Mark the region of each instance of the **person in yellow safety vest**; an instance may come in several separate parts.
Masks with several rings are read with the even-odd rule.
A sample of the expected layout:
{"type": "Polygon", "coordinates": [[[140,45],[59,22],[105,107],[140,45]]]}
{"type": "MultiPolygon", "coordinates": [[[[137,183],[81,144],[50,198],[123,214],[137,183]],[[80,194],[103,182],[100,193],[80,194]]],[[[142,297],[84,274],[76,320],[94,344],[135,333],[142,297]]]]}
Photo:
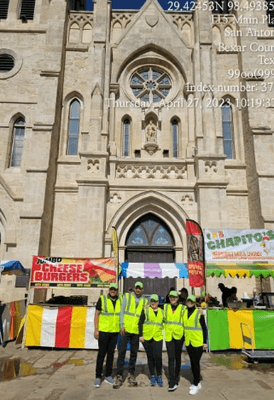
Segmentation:
{"type": "Polygon", "coordinates": [[[201,388],[200,377],[200,360],[203,352],[207,347],[207,331],[204,316],[201,310],[197,309],[195,305],[196,303],[196,297],[193,295],[189,295],[187,298],[187,308],[184,313],[183,317],[183,321],[185,333],[185,342],[186,348],[190,358],[192,372],[194,377],[193,383],[189,389],[189,395],[196,395],[201,388]]]}
{"type": "Polygon", "coordinates": [[[130,356],[129,367],[128,382],[130,386],[137,386],[137,382],[134,376],[138,349],[139,345],[139,321],[143,308],[147,306],[147,300],[142,296],[143,292],[143,282],[136,282],[133,293],[127,293],[124,295],[120,317],[120,329],[121,339],[118,345],[118,351],[117,370],[114,387],[112,388],[117,389],[121,387],[123,383],[123,373],[124,363],[128,340],[130,342],[130,356]]]}
{"type": "Polygon", "coordinates": [[[99,388],[101,385],[103,364],[105,356],[107,355],[105,381],[113,386],[114,381],[111,375],[115,349],[117,342],[120,326],[119,322],[121,309],[121,300],[118,294],[118,283],[110,283],[109,288],[109,293],[106,295],[101,295],[97,301],[94,319],[94,336],[98,341],[98,348],[99,346],[96,365],[96,376],[94,384],[94,387],[99,388]]]}
{"type": "Polygon", "coordinates": [[[158,307],[159,305],[159,298],[157,294],[152,294],[150,297],[150,306],[143,310],[140,320],[140,342],[142,342],[146,352],[148,360],[148,365],[150,373],[150,386],[156,386],[156,382],[160,387],[163,387],[162,372],[162,356],[163,334],[163,320],[164,314],[162,309],[158,307]]]}
{"type": "Polygon", "coordinates": [[[170,303],[164,305],[164,320],[165,338],[168,355],[169,384],[168,391],[172,391],[176,390],[179,386],[180,373],[181,363],[181,354],[183,342],[183,336],[184,332],[182,320],[183,316],[183,312],[186,307],[179,303],[179,297],[178,292],[174,290],[169,292],[170,303]]]}

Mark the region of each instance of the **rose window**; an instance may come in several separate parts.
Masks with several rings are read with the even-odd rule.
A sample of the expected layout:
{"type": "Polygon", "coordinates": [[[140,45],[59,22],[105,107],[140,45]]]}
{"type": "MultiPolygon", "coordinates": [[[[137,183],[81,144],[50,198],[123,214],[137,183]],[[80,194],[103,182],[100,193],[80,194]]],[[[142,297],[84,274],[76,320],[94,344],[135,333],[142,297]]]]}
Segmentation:
{"type": "Polygon", "coordinates": [[[148,68],[143,68],[134,73],[132,77],[130,86],[135,96],[142,101],[147,102],[151,102],[155,103],[160,101],[166,98],[170,91],[171,87],[171,82],[166,72],[157,68],[150,67],[148,68]]]}

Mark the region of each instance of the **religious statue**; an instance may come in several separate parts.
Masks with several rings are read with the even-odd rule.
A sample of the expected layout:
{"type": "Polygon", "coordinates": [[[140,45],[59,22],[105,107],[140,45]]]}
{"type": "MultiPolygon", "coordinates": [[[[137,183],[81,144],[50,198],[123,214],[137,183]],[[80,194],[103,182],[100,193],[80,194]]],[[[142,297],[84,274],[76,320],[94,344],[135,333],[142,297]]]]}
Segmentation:
{"type": "Polygon", "coordinates": [[[151,119],[150,121],[146,128],[146,141],[149,142],[156,142],[156,137],[157,129],[155,125],[151,119]]]}

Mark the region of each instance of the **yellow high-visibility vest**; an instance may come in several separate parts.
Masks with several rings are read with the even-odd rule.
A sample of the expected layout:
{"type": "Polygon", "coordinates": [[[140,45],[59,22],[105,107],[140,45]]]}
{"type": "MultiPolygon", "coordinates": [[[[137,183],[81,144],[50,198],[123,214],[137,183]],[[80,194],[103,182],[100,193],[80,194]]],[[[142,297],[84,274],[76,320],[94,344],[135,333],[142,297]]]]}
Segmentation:
{"type": "Polygon", "coordinates": [[[124,313],[124,327],[125,329],[128,333],[139,334],[139,329],[138,324],[140,316],[143,309],[147,304],[147,300],[145,298],[141,298],[137,307],[136,306],[135,296],[131,294],[127,293],[125,294],[126,302],[124,313]]]}
{"type": "Polygon", "coordinates": [[[145,340],[149,340],[154,339],[155,341],[159,341],[163,339],[163,310],[159,308],[158,309],[157,315],[156,317],[155,313],[151,307],[149,307],[149,308],[145,310],[145,321],[143,325],[143,336],[145,340]]]}
{"type": "Polygon", "coordinates": [[[168,342],[172,340],[172,338],[179,340],[183,337],[184,331],[182,319],[183,317],[183,311],[185,307],[181,304],[178,305],[174,313],[172,312],[172,308],[171,304],[165,304],[164,307],[164,322],[165,336],[165,340],[168,342]]]}
{"type": "Polygon", "coordinates": [[[185,332],[185,343],[187,347],[190,343],[194,347],[198,347],[203,346],[203,333],[202,328],[200,322],[200,318],[201,316],[198,309],[196,308],[193,312],[189,318],[188,319],[188,314],[187,310],[184,312],[183,321],[185,332]]]}
{"type": "Polygon", "coordinates": [[[100,297],[101,301],[102,309],[99,316],[99,323],[98,330],[104,332],[112,332],[112,333],[121,331],[120,330],[120,326],[119,321],[121,309],[121,301],[118,297],[114,308],[113,302],[109,297],[109,295],[101,295],[100,297]]]}

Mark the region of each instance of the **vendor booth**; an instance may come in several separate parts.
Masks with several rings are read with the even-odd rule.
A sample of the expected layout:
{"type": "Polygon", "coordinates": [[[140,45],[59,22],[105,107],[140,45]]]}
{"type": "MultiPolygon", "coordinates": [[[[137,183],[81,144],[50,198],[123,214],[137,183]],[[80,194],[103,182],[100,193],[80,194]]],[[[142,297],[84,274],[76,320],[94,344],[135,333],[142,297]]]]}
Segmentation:
{"type": "MultiPolygon", "coordinates": [[[[83,306],[50,304],[45,303],[39,304],[29,303],[27,311],[24,346],[34,346],[63,348],[98,349],[98,342],[94,338],[94,319],[95,307],[87,305],[83,306]]],[[[32,274],[31,275],[31,290],[45,288],[46,284],[49,290],[53,284],[57,287],[67,285],[73,286],[77,290],[78,285],[83,285],[88,286],[87,290],[92,290],[93,287],[108,287],[110,282],[114,282],[116,278],[115,271],[115,262],[111,259],[98,259],[82,260],[60,259],[55,263],[46,259],[44,264],[37,263],[38,258],[34,258],[32,274]],[[84,283],[76,283],[71,281],[69,284],[64,282],[50,281],[45,282],[45,279],[53,279],[54,276],[40,274],[43,272],[52,273],[56,265],[69,265],[71,266],[77,263],[78,266],[82,263],[80,274],[84,271],[89,271],[89,279],[84,283]],[[91,271],[98,271],[97,275],[91,271]],[[52,265],[51,272],[49,266],[52,265]]],[[[175,263],[162,264],[156,263],[151,264],[137,263],[122,263],[121,268],[120,278],[130,278],[139,279],[172,277],[188,278],[187,268],[185,264],[175,263]]],[[[55,273],[65,273],[55,271],[55,273]]],[[[57,279],[61,279],[60,274],[57,279]]],[[[34,298],[33,293],[30,298],[34,298]]]]}
{"type": "Polygon", "coordinates": [[[116,269],[114,260],[112,258],[96,259],[85,259],[53,258],[33,257],[32,271],[31,273],[29,303],[27,309],[26,322],[23,345],[28,346],[34,346],[64,348],[97,349],[99,344],[93,337],[95,308],[92,293],[95,288],[100,289],[108,288],[109,284],[116,281],[116,269]],[[58,289],[67,289],[67,296],[58,296],[58,289]],[[35,291],[42,291],[43,295],[35,296],[35,291]],[[56,295],[49,298],[48,293],[52,294],[54,289],[56,295]],[[81,295],[78,294],[81,289],[81,295]]]}
{"type": "MultiPolygon", "coordinates": [[[[0,303],[0,344],[3,344],[8,341],[16,338],[17,336],[22,319],[25,313],[25,307],[26,299],[5,303],[0,303]]],[[[26,270],[20,262],[16,260],[12,260],[8,261],[0,261],[0,280],[2,275],[21,275],[26,273],[26,270]]]]}
{"type": "MultiPolygon", "coordinates": [[[[213,231],[205,230],[205,237],[206,259],[206,276],[241,278],[249,278],[253,276],[263,279],[263,278],[274,277],[274,235],[273,231],[254,230],[242,231],[213,231]]],[[[221,308],[207,309],[207,319],[209,334],[210,350],[243,349],[243,340],[246,348],[263,349],[274,349],[274,309],[269,301],[267,306],[252,295],[244,297],[228,304],[229,308],[221,308]]]]}

